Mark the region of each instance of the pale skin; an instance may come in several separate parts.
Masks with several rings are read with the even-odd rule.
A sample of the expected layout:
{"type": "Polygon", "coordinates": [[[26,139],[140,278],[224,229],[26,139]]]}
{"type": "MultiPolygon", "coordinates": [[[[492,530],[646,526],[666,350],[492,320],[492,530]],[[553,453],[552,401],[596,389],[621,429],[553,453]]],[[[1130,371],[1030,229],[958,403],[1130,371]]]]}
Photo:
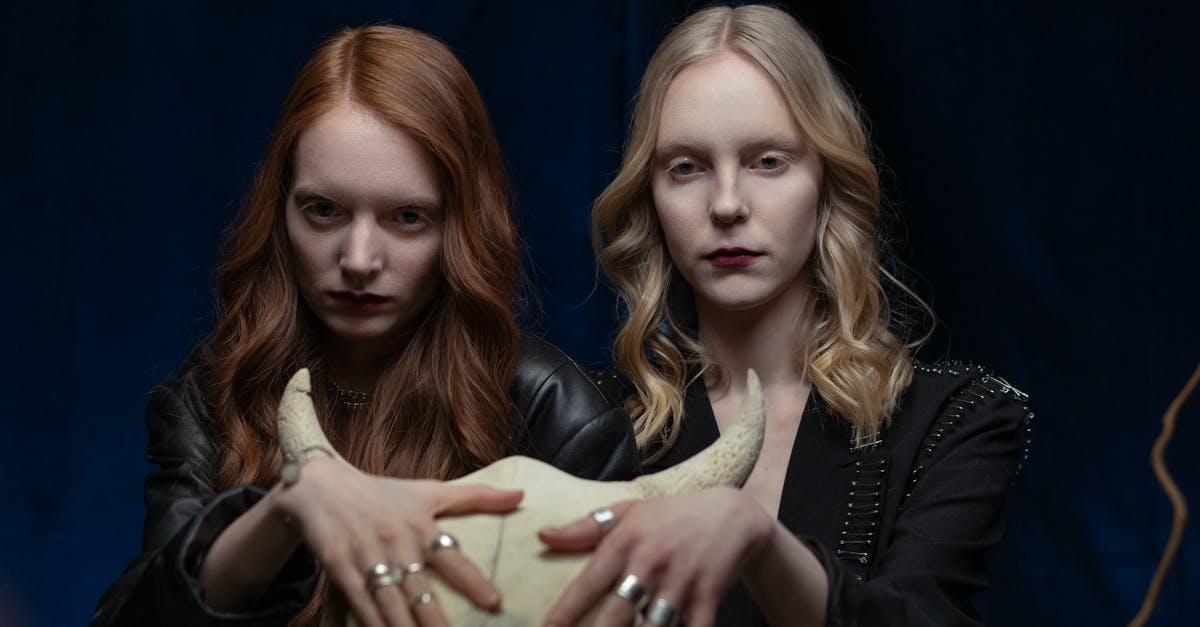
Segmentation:
{"type": "MultiPolygon", "coordinates": [[[[406,337],[416,316],[426,307],[441,283],[442,197],[433,159],[406,131],[393,127],[357,104],[345,102],[320,117],[300,136],[294,152],[293,181],[284,211],[298,285],[305,301],[323,325],[322,345],[331,377],[346,389],[371,390],[388,356],[406,337]]],[[[402,584],[369,589],[366,573],[376,563],[399,567],[421,562],[482,609],[496,610],[501,602],[499,592],[464,555],[454,549],[431,550],[430,541],[439,533],[435,519],[444,515],[478,512],[501,513],[516,509],[523,492],[476,486],[450,486],[437,481],[401,480],[369,475],[331,458],[318,457],[303,465],[300,481],[288,487],[278,485],[219,535],[201,566],[200,579],[208,605],[221,612],[251,609],[301,542],[311,550],[365,627],[446,626],[447,622],[437,603],[412,603],[413,598],[430,589],[426,573],[406,576],[402,584]]]]}
{"type": "MultiPolygon", "coordinates": [[[[717,488],[694,494],[615,504],[618,524],[606,535],[590,518],[538,534],[554,550],[596,550],[584,571],[564,592],[546,618],[545,625],[570,625],[598,604],[597,626],[629,625],[635,617],[633,605],[611,592],[624,575],[635,574],[647,588],[649,600],[665,599],[689,627],[712,626],[720,598],[740,578],[772,625],[822,625],[825,620],[828,579],[815,555],[776,519],[789,457],[811,387],[785,338],[796,338],[796,323],[811,295],[806,267],[815,245],[822,163],[799,129],[775,83],[757,64],[742,55],[722,50],[680,72],[669,86],[663,104],[651,179],[654,204],[672,260],[692,288],[695,298],[700,344],[725,373],[742,373],[753,367],[762,381],[768,421],[764,448],[744,489],[717,488]]],[[[706,380],[716,420],[722,430],[731,423],[745,394],[743,376],[726,376],[719,382],[710,375],[706,380]]]]}

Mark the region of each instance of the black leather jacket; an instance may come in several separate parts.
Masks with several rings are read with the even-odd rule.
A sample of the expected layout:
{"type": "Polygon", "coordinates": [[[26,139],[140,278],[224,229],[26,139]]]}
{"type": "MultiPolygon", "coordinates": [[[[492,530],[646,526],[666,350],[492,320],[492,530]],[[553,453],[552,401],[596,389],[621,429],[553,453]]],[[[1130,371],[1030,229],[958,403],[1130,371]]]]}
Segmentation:
{"type": "MultiPolygon", "coordinates": [[[[160,467],[148,475],[145,484],[146,515],[141,553],[100,599],[91,625],[284,625],[308,602],[315,588],[320,567],[304,547],[296,552],[253,611],[234,614],[216,612],[204,603],[198,580],[199,566],[209,547],[226,527],[266,493],[253,485],[216,493],[214,489],[214,443],[209,430],[211,409],[203,382],[203,355],[192,355],[175,376],[153,389],[145,417],[149,434],[147,461],[160,467]]],[[[556,347],[527,334],[523,341],[512,391],[513,402],[528,426],[524,454],[547,462],[578,476],[591,479],[629,479],[638,472],[639,460],[629,420],[622,408],[610,405],[588,375],[556,347]]]]}

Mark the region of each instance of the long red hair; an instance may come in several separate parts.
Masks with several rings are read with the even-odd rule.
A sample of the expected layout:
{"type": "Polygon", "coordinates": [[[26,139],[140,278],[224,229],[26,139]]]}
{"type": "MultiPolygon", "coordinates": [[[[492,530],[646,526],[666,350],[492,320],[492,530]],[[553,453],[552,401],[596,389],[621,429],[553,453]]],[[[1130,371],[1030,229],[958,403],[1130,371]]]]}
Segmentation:
{"type": "MultiPolygon", "coordinates": [[[[221,443],[217,489],[250,484],[268,486],[277,481],[282,462],[276,427],[277,405],[287,380],[298,368],[309,367],[314,376],[314,396],[322,423],[333,444],[347,460],[368,473],[398,477],[447,479],[462,475],[514,452],[522,432],[509,396],[519,344],[518,329],[511,308],[518,288],[520,252],[510,210],[507,182],[497,140],[476,87],[458,60],[443,44],[423,33],[393,25],[345,29],[323,44],[301,70],[288,95],[243,209],[228,233],[220,269],[220,307],[217,325],[207,341],[216,439],[221,443]],[[405,344],[378,379],[369,407],[354,411],[339,405],[321,382],[324,365],[315,337],[323,329],[300,296],[295,280],[283,211],[291,182],[292,153],[300,135],[324,113],[349,99],[415,137],[438,163],[446,206],[442,258],[443,284],[405,344]]],[[[325,582],[316,596],[292,624],[315,625],[330,593],[325,582]]]]}
{"type": "Polygon", "coordinates": [[[507,181],[497,141],[480,95],[462,65],[443,44],[423,33],[393,25],[344,29],[323,44],[301,70],[288,95],[243,209],[228,233],[220,273],[219,321],[208,340],[216,434],[222,445],[217,482],[220,488],[249,484],[268,486],[276,481],[282,462],[275,426],[278,401],[288,378],[300,367],[311,368],[320,419],[335,446],[345,458],[365,472],[400,477],[453,479],[513,452],[520,432],[509,394],[520,339],[511,306],[517,292],[520,253],[508,199],[507,181]],[[323,360],[314,337],[322,328],[300,296],[295,280],[283,211],[291,181],[292,153],[299,137],[319,116],[349,99],[418,139],[439,166],[446,205],[442,260],[444,282],[408,340],[378,379],[370,407],[355,412],[339,406],[322,382],[323,360]]]}

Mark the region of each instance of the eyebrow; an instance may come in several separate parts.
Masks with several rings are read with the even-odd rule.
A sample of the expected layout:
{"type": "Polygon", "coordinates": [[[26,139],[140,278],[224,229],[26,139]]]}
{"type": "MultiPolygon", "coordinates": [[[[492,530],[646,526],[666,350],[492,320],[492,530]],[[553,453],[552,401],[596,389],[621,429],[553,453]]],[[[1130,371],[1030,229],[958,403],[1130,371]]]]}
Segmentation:
{"type": "MultiPolygon", "coordinates": [[[[740,153],[751,154],[771,150],[778,150],[799,155],[809,150],[809,143],[802,138],[790,139],[785,139],[777,137],[761,137],[742,143],[740,153]]],[[[683,154],[703,154],[709,152],[710,148],[701,143],[696,143],[688,141],[680,141],[660,145],[656,145],[654,152],[655,158],[660,160],[683,154]]]]}
{"type": "MultiPolygon", "coordinates": [[[[356,196],[352,193],[347,194],[336,186],[331,187],[305,182],[294,186],[291,192],[291,196],[298,201],[319,198],[327,199],[340,204],[345,204],[344,199],[348,196],[356,196]]],[[[430,210],[442,210],[442,202],[439,198],[423,195],[398,194],[394,195],[389,194],[383,197],[388,205],[395,207],[413,207],[430,210]]]]}
{"type": "Polygon", "coordinates": [[[706,152],[706,149],[697,144],[685,142],[675,142],[667,144],[655,146],[654,153],[656,159],[662,159],[683,154],[694,154],[706,152]]]}
{"type": "Polygon", "coordinates": [[[791,139],[763,138],[758,140],[749,142],[745,145],[745,152],[760,152],[770,150],[777,150],[797,154],[801,154],[808,149],[808,143],[801,138],[791,139]]]}

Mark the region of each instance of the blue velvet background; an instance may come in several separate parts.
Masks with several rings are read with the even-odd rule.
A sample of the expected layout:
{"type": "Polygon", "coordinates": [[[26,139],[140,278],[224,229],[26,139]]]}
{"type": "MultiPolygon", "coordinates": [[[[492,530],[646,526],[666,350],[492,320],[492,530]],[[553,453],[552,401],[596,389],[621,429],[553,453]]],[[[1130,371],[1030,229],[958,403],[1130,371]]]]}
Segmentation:
{"type": "MultiPolygon", "coordinates": [[[[141,415],[148,389],[172,369],[213,323],[212,273],[220,232],[235,213],[292,77],[310,52],[338,26],[389,20],[427,30],[452,45],[476,78],[493,115],[515,183],[534,301],[528,320],[569,352],[591,364],[603,364],[615,317],[612,296],[595,278],[587,230],[590,203],[616,169],[634,86],[655,43],[688,10],[687,2],[346,2],[340,3],[7,2],[0,10],[0,201],[6,290],[0,313],[6,338],[0,390],[0,625],[83,625],[101,591],[136,553],[140,537],[144,431],[141,415]]],[[[1181,3],[1065,2],[960,3],[862,1],[796,4],[791,11],[816,32],[865,106],[886,171],[887,193],[906,227],[896,231],[897,248],[945,323],[923,356],[965,358],[989,365],[1034,396],[1034,448],[1011,501],[1008,537],[992,557],[993,587],[978,603],[993,624],[1122,624],[1135,613],[1166,538],[1171,513],[1146,461],[1164,409],[1200,359],[1195,245],[1198,230],[1195,10],[1181,3]]],[[[1165,586],[1153,625],[1200,623],[1196,576],[1200,554],[1194,527],[1165,586]]],[[[1199,398],[1186,407],[1168,461],[1176,477],[1197,503],[1199,398]]]]}

